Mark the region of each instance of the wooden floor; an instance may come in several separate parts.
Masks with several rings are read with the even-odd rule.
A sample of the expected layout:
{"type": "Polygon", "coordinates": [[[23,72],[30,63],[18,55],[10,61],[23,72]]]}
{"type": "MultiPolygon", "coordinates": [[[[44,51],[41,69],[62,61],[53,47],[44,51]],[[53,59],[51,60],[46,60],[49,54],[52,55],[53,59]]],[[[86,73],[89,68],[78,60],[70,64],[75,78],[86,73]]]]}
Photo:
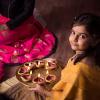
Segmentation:
{"type": "MultiPolygon", "coordinates": [[[[53,52],[53,54],[49,56],[55,58],[58,60],[62,62],[63,68],[66,63],[68,59],[72,54],[72,52],[69,45],[68,38],[69,33],[71,24],[74,16],[80,14],[78,13],[87,12],[92,12],[100,15],[100,9],[99,4],[100,6],[100,0],[36,0],[36,8],[38,12],[36,16],[39,16],[37,17],[44,26],[48,27],[48,29],[54,33],[57,38],[58,42],[57,48],[55,52],[54,54],[53,52]],[[42,19],[41,17],[42,15],[42,19]]],[[[14,75],[15,75],[16,68],[19,66],[5,66],[6,70],[6,78],[8,78],[14,75]]]]}

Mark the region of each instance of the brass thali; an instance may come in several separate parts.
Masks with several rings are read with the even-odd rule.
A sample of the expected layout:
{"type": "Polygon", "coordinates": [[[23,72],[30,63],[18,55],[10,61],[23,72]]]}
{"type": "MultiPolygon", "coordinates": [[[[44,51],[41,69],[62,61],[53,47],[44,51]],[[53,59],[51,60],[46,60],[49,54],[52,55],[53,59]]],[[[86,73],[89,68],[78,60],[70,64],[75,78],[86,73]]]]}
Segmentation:
{"type": "Polygon", "coordinates": [[[50,75],[55,75],[56,77],[56,79],[55,80],[51,82],[46,82],[42,84],[46,87],[44,88],[47,88],[49,91],[59,80],[61,75],[61,71],[62,69],[60,64],[56,59],[50,58],[45,58],[47,59],[35,60],[34,61],[25,63],[18,67],[18,69],[16,71],[16,78],[24,85],[29,87],[33,87],[33,89],[36,85],[37,84],[33,82],[33,79],[39,76],[37,75],[40,74],[42,78],[43,76],[44,80],[47,74],[47,70],[48,70],[50,75]],[[29,75],[27,74],[31,75],[31,79],[29,76],[29,80],[23,80],[23,78],[22,77],[26,75],[29,75]],[[30,68],[28,72],[27,71],[25,72],[21,72],[22,67],[23,68],[27,68],[25,67],[30,68]],[[49,64],[50,62],[50,66],[49,64]]]}

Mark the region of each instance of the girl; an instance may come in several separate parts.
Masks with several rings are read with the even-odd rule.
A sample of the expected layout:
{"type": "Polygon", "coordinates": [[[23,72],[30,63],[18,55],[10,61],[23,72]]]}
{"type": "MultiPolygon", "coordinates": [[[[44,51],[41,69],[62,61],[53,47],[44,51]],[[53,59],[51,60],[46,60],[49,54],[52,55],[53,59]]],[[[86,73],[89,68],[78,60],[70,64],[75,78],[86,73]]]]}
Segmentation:
{"type": "Polygon", "coordinates": [[[37,91],[43,95],[44,93],[47,97],[45,98],[48,100],[99,100],[100,98],[100,59],[99,47],[100,45],[100,17],[93,14],[88,13],[84,13],[75,18],[73,23],[71,32],[69,38],[70,43],[72,50],[76,51],[75,52],[75,55],[70,59],[69,60],[66,66],[62,71],[61,76],[61,80],[53,87],[51,91],[48,91],[46,90],[42,87],[38,85],[36,85],[38,86],[34,89],[31,90],[37,91]]]}
{"type": "Polygon", "coordinates": [[[55,39],[54,35],[50,32],[49,33],[48,29],[42,27],[40,23],[36,20],[34,19],[33,12],[35,0],[0,0],[0,37],[0,80],[1,80],[4,74],[4,64],[17,64],[15,63],[21,64],[25,62],[34,60],[35,59],[40,59],[50,54],[55,44],[55,39]]]}

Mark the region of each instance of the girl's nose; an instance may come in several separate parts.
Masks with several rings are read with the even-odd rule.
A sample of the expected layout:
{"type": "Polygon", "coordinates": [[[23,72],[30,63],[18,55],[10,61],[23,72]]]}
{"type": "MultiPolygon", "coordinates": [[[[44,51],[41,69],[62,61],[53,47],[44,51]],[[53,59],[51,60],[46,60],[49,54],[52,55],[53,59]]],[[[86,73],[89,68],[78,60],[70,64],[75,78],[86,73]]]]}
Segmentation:
{"type": "Polygon", "coordinates": [[[75,42],[79,41],[78,40],[78,36],[76,35],[74,35],[73,40],[75,42]]]}

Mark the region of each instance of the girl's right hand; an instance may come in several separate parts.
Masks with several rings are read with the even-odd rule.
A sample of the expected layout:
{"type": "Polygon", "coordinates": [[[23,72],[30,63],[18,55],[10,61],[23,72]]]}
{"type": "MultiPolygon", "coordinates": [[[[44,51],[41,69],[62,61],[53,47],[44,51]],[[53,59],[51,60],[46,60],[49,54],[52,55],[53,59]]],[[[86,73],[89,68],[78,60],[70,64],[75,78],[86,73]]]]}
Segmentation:
{"type": "Polygon", "coordinates": [[[44,95],[48,96],[52,94],[42,86],[38,84],[37,83],[35,88],[29,87],[29,90],[37,92],[42,95],[44,95]]]}
{"type": "Polygon", "coordinates": [[[40,85],[38,84],[37,83],[35,88],[29,87],[29,91],[30,90],[37,92],[41,92],[40,93],[45,89],[40,85]]]}

